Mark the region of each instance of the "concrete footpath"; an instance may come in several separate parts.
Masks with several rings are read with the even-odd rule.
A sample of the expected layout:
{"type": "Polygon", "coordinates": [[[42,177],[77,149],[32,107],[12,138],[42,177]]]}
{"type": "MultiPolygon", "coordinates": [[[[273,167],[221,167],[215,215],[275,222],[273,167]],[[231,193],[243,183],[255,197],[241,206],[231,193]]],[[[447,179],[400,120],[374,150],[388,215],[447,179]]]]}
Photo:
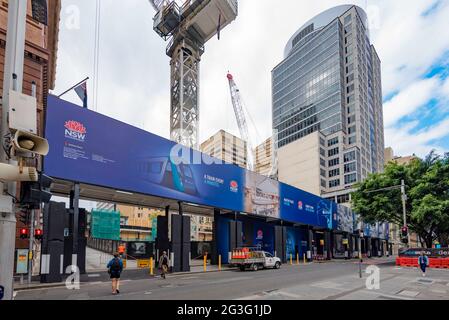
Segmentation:
{"type": "MultiPolygon", "coordinates": [[[[66,280],[70,275],[62,275],[63,281],[56,283],[40,283],[39,276],[33,276],[32,284],[26,284],[28,283],[20,284],[17,280],[14,285],[14,291],[60,287],[66,286],[66,280]]],[[[122,274],[122,278],[129,280],[149,279],[160,276],[160,270],[156,268],[153,271],[155,275],[151,275],[149,269],[140,269],[135,268],[131,269],[125,269],[122,274]]],[[[219,269],[219,267],[215,265],[206,265],[206,272],[203,266],[195,265],[191,267],[189,272],[181,272],[171,273],[171,275],[179,275],[181,276],[191,274],[227,271],[232,271],[237,270],[226,265],[219,269]]],[[[102,270],[89,270],[87,273],[80,276],[80,284],[99,281],[104,282],[110,280],[109,275],[104,267],[102,270]]]]}

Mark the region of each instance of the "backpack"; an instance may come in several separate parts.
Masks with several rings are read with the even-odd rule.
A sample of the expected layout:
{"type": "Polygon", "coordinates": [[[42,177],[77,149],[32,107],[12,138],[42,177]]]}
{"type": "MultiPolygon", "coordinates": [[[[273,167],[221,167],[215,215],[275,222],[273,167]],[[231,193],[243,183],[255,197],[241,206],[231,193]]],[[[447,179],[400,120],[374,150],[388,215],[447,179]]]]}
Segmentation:
{"type": "Polygon", "coordinates": [[[116,272],[114,273],[120,272],[120,263],[118,258],[114,258],[113,262],[112,263],[110,268],[111,272],[116,272]]]}

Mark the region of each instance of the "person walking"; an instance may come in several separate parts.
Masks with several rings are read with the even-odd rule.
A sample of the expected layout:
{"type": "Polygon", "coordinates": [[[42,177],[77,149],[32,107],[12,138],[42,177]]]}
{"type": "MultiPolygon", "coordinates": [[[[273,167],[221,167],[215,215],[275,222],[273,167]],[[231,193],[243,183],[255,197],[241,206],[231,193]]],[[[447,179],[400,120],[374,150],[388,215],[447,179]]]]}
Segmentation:
{"type": "Polygon", "coordinates": [[[121,243],[118,248],[118,252],[122,260],[124,257],[125,259],[124,254],[125,256],[126,247],[124,243],[121,243]]]}
{"type": "Polygon", "coordinates": [[[119,283],[121,274],[123,270],[123,263],[120,257],[119,253],[115,253],[113,259],[109,261],[108,266],[107,264],[108,272],[108,274],[109,272],[112,283],[112,294],[116,294],[120,293],[119,288],[119,283]]]}
{"type": "Polygon", "coordinates": [[[429,259],[425,254],[423,250],[421,253],[421,254],[418,259],[418,263],[423,273],[423,277],[427,276],[426,275],[426,269],[429,264],[429,259]]]}
{"type": "Polygon", "coordinates": [[[169,259],[166,251],[163,251],[163,252],[159,260],[159,266],[161,270],[161,277],[165,279],[166,279],[166,273],[168,272],[169,264],[169,259]]]}

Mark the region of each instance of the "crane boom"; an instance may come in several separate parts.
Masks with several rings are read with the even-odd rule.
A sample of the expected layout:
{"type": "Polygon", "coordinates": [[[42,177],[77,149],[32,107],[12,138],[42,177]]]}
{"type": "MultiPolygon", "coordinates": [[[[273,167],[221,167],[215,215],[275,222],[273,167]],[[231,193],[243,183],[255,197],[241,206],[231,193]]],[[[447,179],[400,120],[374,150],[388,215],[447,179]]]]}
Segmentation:
{"type": "Polygon", "coordinates": [[[227,76],[229,83],[232,102],[236,118],[240,133],[241,139],[246,142],[247,162],[247,167],[250,171],[254,169],[252,144],[249,135],[248,127],[245,115],[241,95],[240,97],[240,92],[234,80],[232,75],[228,72],[227,76]]]}

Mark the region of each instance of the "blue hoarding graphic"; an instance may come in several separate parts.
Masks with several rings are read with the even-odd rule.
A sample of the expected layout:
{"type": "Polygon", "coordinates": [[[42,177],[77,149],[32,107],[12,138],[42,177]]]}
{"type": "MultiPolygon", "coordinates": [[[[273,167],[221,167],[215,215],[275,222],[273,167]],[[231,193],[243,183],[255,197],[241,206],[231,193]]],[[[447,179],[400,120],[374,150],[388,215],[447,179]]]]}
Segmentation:
{"type": "Polygon", "coordinates": [[[178,145],[171,141],[116,120],[49,95],[45,133],[50,145],[50,151],[44,162],[44,171],[49,175],[56,178],[150,195],[236,211],[331,229],[335,228],[340,221],[340,228],[347,229],[351,221],[338,220],[337,204],[293,187],[248,171],[232,164],[227,164],[194,150],[178,145]]]}
{"type": "Polygon", "coordinates": [[[287,221],[294,222],[298,222],[331,229],[333,228],[333,206],[331,202],[322,198],[285,184],[280,183],[280,196],[281,218],[287,221]]]}
{"type": "Polygon", "coordinates": [[[236,166],[228,164],[214,164],[206,165],[205,162],[211,163],[213,159],[196,151],[186,148],[173,149],[175,143],[150,133],[54,97],[49,95],[47,113],[46,136],[50,145],[50,151],[44,162],[45,172],[53,177],[123,190],[185,201],[233,210],[242,211],[243,196],[242,187],[244,180],[244,171],[236,166]],[[184,160],[190,159],[187,164],[181,162],[178,158],[170,157],[174,149],[184,160]]]}

